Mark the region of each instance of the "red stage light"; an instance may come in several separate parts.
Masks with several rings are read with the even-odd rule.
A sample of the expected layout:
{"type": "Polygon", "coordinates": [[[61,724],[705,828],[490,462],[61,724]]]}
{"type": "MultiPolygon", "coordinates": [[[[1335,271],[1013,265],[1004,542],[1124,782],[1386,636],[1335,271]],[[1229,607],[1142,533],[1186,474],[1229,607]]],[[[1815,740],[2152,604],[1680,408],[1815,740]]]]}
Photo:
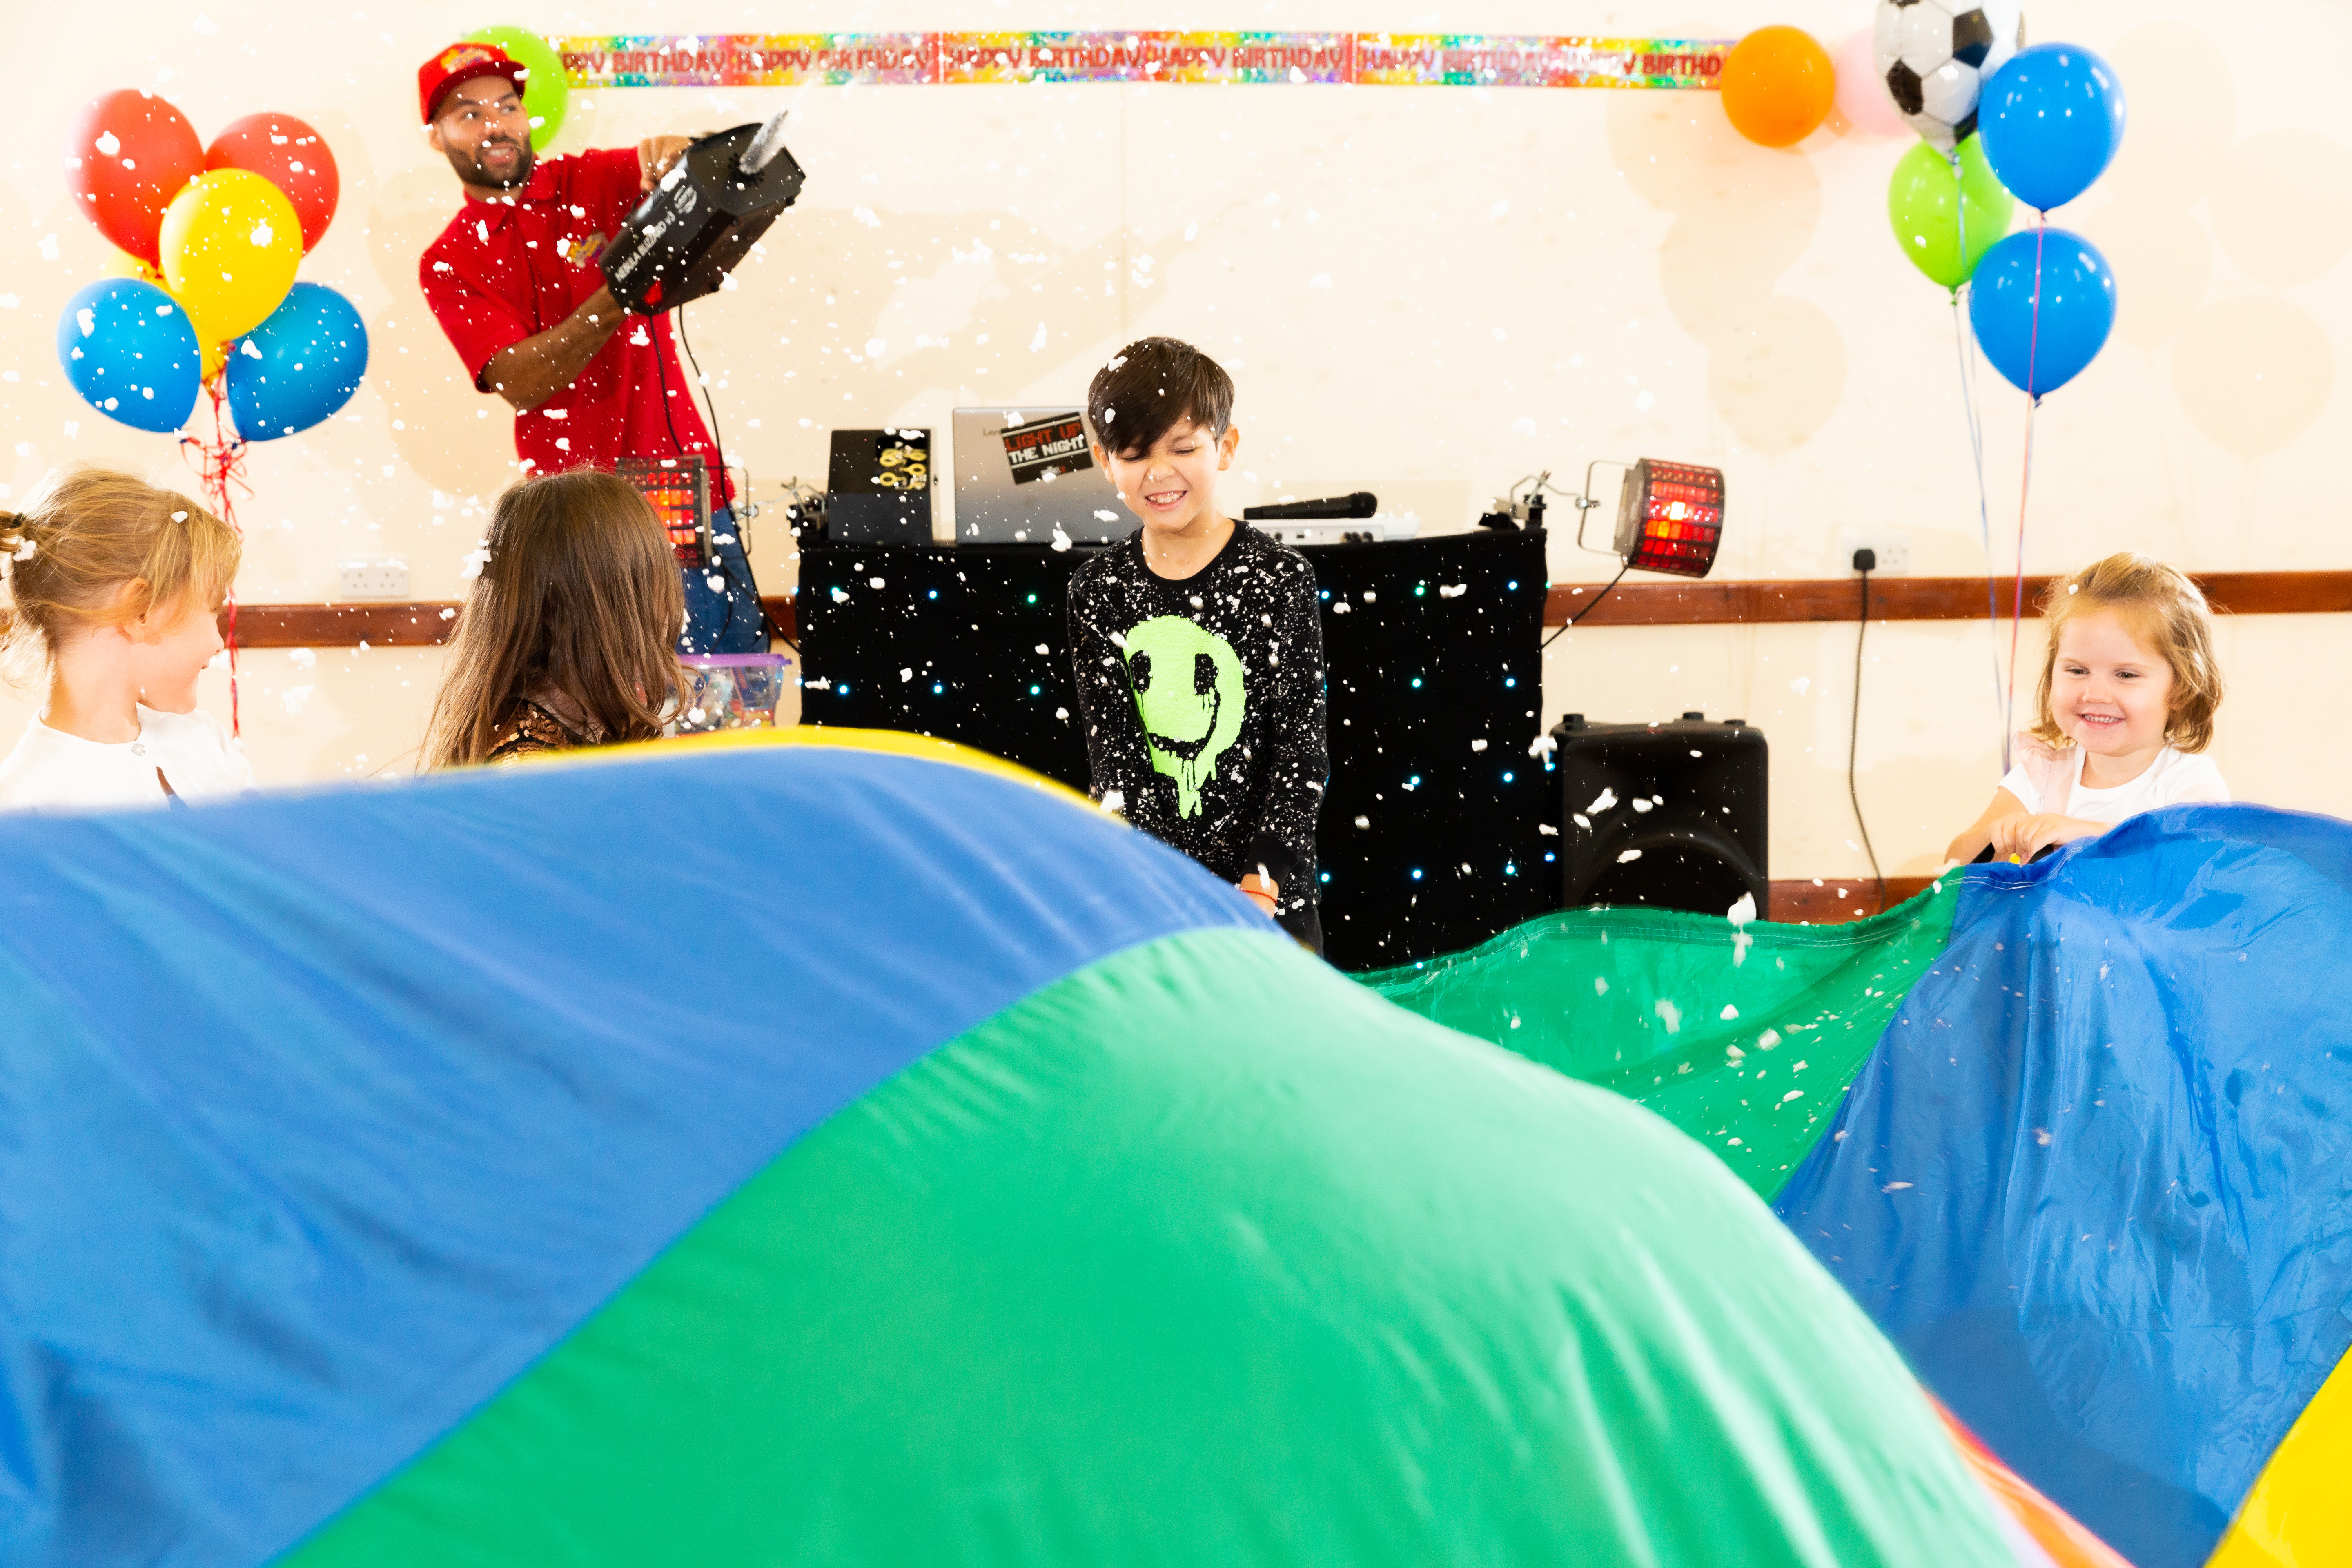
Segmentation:
{"type": "Polygon", "coordinates": [[[617,474],[640,490],[660,518],[671,542],[674,555],[681,565],[704,566],[712,559],[709,547],[710,477],[702,456],[691,454],[679,458],[623,458],[616,466],[617,474]]]}
{"type": "Polygon", "coordinates": [[[1630,568],[1703,579],[1711,569],[1720,539],[1724,514],[1724,475],[1717,468],[1644,458],[1635,463],[1624,478],[1613,548],[1630,568]]]}

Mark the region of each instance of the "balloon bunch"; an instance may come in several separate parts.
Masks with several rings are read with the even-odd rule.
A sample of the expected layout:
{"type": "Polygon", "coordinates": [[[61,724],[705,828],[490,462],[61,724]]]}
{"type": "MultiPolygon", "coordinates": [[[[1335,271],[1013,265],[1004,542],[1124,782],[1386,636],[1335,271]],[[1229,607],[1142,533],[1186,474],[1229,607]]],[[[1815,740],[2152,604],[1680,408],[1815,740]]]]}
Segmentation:
{"type": "Polygon", "coordinates": [[[1925,275],[1954,294],[1968,287],[1969,321],[1979,344],[2000,374],[2035,399],[2078,376],[2105,347],[2116,313],[2115,279],[2101,253],[2082,237],[2046,226],[2047,212],[2082,194],[2111,163],[2125,130],[2125,97],[2112,69],[2093,52],[2067,44],[2025,45],[2018,0],[1879,0],[1874,31],[1875,64],[1894,105],[1924,139],[1898,162],[1887,195],[1890,220],[1904,253],[1925,275]],[[2043,215],[2032,231],[2009,234],[2018,199],[2043,215]]]}
{"type": "Polygon", "coordinates": [[[185,426],[203,391],[212,390],[216,416],[225,398],[238,439],[217,433],[206,468],[233,467],[235,447],[289,435],[330,418],[355,391],[367,365],[367,337],[358,311],[332,288],[295,279],[300,261],[331,222],[340,189],[335,162],[319,132],[289,114],[257,113],[235,121],[205,147],[182,111],[162,99],[128,89],[103,95],[87,107],[73,130],[68,158],[68,183],[82,209],[121,253],[107,275],[69,300],[58,325],[58,353],[70,384],[96,410],[138,429],[171,433],[185,426]]]}
{"type": "Polygon", "coordinates": [[[1897,164],[1888,194],[1889,217],[1906,258],[1953,295],[1981,274],[1982,286],[1970,289],[1969,318],[1980,346],[2004,376],[2036,398],[2079,375],[2103,348],[2115,317],[2115,282],[2103,256],[2082,237],[2045,226],[2007,238],[2018,198],[2044,213],[2079,195],[2105,170],[2122,138],[2125,100],[2112,70],[2095,53],[2069,45],[2024,46],[2021,0],[1878,0],[1871,42],[1877,79],[1844,80],[1823,46],[1797,27],[1772,25],[1748,34],[1727,56],[1718,80],[1721,100],[1733,128],[1760,145],[1787,148],[1813,133],[1842,103],[1853,121],[1892,110],[1924,138],[1897,164]]]}
{"type": "MultiPolygon", "coordinates": [[[[334,289],[295,279],[300,261],[331,223],[340,190],[336,163],[319,132],[292,116],[259,112],[233,122],[207,148],[182,111],[158,97],[127,89],[104,95],[87,106],[73,130],[68,155],[68,184],[84,211],[121,252],[108,274],[69,299],[58,325],[58,350],[69,383],[94,409],[132,427],[160,433],[184,430],[203,392],[210,391],[214,430],[209,440],[185,434],[207,501],[232,527],[244,446],[292,434],[330,418],[353,394],[367,366],[367,337],[358,311],[334,289]]],[[[226,634],[233,732],[239,732],[235,596],[230,597],[226,634]]]]}

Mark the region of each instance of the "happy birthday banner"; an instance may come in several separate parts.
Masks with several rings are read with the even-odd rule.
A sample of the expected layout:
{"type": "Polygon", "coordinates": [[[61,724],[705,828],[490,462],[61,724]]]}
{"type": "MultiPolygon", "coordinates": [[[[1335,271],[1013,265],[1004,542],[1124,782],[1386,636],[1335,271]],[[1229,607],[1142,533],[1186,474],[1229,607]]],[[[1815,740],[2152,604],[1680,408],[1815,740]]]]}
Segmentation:
{"type": "Polygon", "coordinates": [[[1122,82],[1534,87],[1672,89],[1714,89],[1733,40],[1270,32],[907,32],[823,35],[626,36],[553,38],[573,88],[731,87],[1122,82]]]}

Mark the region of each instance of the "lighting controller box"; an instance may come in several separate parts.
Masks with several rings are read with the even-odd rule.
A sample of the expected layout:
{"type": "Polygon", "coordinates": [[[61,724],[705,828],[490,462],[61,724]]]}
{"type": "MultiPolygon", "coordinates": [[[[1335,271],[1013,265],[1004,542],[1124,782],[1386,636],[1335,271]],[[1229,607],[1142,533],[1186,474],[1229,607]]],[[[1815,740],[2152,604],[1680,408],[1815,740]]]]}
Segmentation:
{"type": "Polygon", "coordinates": [[[880,429],[842,429],[832,432],[825,508],[829,537],[837,543],[883,543],[927,545],[931,542],[933,488],[929,429],[899,427],[880,429]]]}

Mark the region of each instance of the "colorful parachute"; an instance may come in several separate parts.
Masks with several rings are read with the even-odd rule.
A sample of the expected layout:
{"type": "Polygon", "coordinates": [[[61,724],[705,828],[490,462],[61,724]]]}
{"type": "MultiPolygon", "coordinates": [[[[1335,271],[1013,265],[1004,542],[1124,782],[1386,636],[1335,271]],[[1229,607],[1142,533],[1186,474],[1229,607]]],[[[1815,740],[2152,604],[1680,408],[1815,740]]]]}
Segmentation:
{"type": "Polygon", "coordinates": [[[2036,867],[1973,868],[1872,922],[1836,928],[1751,927],[1666,913],[1575,911],[1534,923],[1472,953],[1371,978],[1404,1005],[1643,1100],[1724,1156],[1902,1348],[1930,1389],[2015,1471],[2143,1568],[2352,1563],[2352,827],[2334,820],[2229,805],[2176,808],[2142,817],[2036,867]]]}
{"type": "Polygon", "coordinates": [[[1719,1160],[1628,1102],[1416,1017],[1312,960],[1197,868],[1035,782],[881,745],[730,747],[716,741],[601,760],[151,814],[0,820],[0,1558],[18,1565],[987,1563],[1978,1565],[2027,1562],[1890,1344],[1719,1160]]]}

